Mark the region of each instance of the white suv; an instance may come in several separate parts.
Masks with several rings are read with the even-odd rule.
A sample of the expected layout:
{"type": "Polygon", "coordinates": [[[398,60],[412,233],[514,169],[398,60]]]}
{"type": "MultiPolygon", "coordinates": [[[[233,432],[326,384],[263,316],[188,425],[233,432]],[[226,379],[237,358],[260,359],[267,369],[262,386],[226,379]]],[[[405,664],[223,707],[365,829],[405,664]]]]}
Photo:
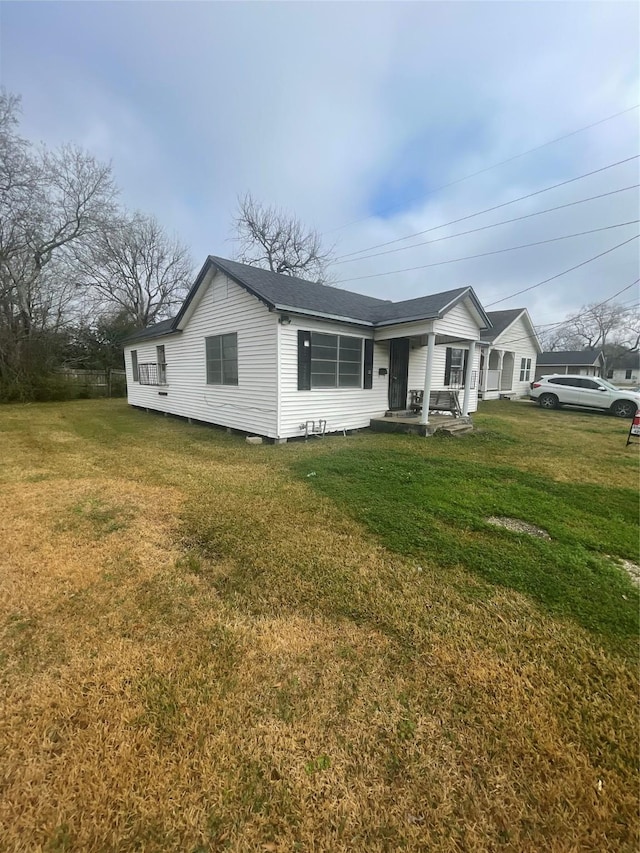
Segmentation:
{"type": "Polygon", "coordinates": [[[617,417],[632,418],[640,406],[640,393],[620,390],[603,378],[574,375],[555,374],[542,377],[530,383],[530,398],[537,401],[542,408],[553,409],[566,405],[608,410],[617,417]]]}

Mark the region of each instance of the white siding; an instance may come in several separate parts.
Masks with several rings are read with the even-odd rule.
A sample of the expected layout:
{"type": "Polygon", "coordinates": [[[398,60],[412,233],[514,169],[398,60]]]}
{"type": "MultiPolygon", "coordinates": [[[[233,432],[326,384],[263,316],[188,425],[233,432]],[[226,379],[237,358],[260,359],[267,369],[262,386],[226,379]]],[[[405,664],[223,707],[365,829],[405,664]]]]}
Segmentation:
{"type": "Polygon", "coordinates": [[[270,313],[264,304],[218,272],[208,284],[202,285],[197,303],[182,333],[154,339],[143,340],[125,347],[128,394],[130,404],[192,418],[270,437],[277,437],[277,315],[270,313]],[[238,335],[238,386],[208,385],[206,381],[205,337],[234,332],[238,335]],[[132,381],[131,350],[137,350],[139,364],[156,361],[156,347],[159,343],[164,345],[167,365],[167,387],[141,385],[132,381]],[[168,396],[159,396],[165,390],[168,396]]]}
{"type": "Polygon", "coordinates": [[[625,368],[613,368],[613,374],[609,381],[616,385],[622,386],[626,384],[633,386],[633,385],[637,385],[640,380],[640,374],[638,370],[633,368],[631,370],[631,377],[627,378],[626,374],[628,370],[625,368]]]}
{"type": "Polygon", "coordinates": [[[538,350],[535,342],[523,317],[520,317],[498,337],[491,346],[493,348],[514,353],[514,359],[513,382],[510,388],[502,389],[512,391],[518,396],[526,396],[529,392],[529,382],[533,380],[535,376],[538,350]],[[522,358],[531,358],[530,380],[519,381],[521,361],[522,358]]]}
{"type": "MultiPolygon", "coordinates": [[[[424,388],[427,349],[426,345],[410,350],[408,390],[419,390],[424,388]]],[[[431,387],[433,391],[447,389],[444,383],[445,375],[446,345],[435,345],[431,387]]],[[[476,411],[478,398],[478,385],[480,354],[479,346],[476,346],[473,367],[476,372],[475,377],[475,383],[476,387],[471,390],[469,406],[469,412],[476,411]]],[[[468,346],[461,342],[459,344],[455,343],[447,345],[468,350],[468,346]]],[[[463,402],[463,389],[458,389],[460,406],[463,402]]]]}
{"type": "Polygon", "coordinates": [[[374,344],[373,385],[371,389],[360,388],[316,389],[297,391],[298,329],[316,331],[328,334],[350,335],[363,338],[372,338],[372,331],[358,327],[341,324],[293,317],[290,325],[280,327],[280,437],[291,437],[304,435],[304,421],[323,419],[327,420],[327,432],[368,427],[371,418],[382,416],[388,407],[388,376],[379,376],[378,371],[380,367],[389,368],[389,347],[387,342],[374,344]]]}
{"type": "Polygon", "coordinates": [[[449,335],[469,340],[480,340],[480,330],[477,320],[468,307],[466,299],[456,305],[441,318],[435,322],[435,330],[437,335],[449,335]]]}

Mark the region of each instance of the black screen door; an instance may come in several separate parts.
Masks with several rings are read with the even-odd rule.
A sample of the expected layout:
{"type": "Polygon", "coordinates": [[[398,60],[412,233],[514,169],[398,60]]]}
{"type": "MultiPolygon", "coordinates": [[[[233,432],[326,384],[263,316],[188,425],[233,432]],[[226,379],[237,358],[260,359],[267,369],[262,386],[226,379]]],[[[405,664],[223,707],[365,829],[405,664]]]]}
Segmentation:
{"type": "Polygon", "coordinates": [[[407,404],[408,376],[410,342],[408,338],[399,338],[390,340],[389,390],[389,410],[401,410],[406,408],[407,404]]]}

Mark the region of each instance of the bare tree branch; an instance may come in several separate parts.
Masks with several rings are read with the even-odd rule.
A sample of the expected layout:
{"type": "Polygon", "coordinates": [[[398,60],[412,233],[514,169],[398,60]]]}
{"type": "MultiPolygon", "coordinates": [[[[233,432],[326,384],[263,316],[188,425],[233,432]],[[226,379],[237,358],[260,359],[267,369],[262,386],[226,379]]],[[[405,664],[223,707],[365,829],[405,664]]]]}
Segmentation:
{"type": "Polygon", "coordinates": [[[323,250],[320,235],[315,230],[307,230],[297,218],[273,207],[265,207],[248,193],[238,201],[238,211],[234,220],[235,240],[238,245],[235,257],[242,262],[283,274],[326,283],[328,279],[327,268],[332,261],[333,249],[323,250]]]}
{"type": "Polygon", "coordinates": [[[132,216],[121,216],[119,220],[108,224],[91,243],[79,246],[76,255],[82,289],[93,296],[98,305],[119,310],[137,328],[141,328],[170,315],[182,302],[192,279],[193,265],[187,249],[177,238],[168,236],[155,218],[136,213],[132,216]]]}

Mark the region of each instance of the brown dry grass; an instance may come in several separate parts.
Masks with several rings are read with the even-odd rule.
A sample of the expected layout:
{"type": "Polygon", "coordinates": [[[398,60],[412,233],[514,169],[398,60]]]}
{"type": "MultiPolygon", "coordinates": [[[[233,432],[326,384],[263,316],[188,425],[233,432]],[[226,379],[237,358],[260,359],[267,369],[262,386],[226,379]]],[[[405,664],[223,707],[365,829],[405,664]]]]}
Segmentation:
{"type": "MultiPolygon", "coordinates": [[[[469,574],[416,565],[388,551],[289,473],[286,459],[309,452],[309,446],[248,448],[238,438],[127,410],[118,402],[91,402],[0,409],[0,536],[3,543],[0,609],[3,701],[0,711],[0,848],[9,851],[213,851],[634,850],[638,847],[636,665],[573,624],[549,618],[524,597],[502,589],[485,596],[469,574]]],[[[521,462],[551,468],[552,447],[521,462]]],[[[433,445],[433,453],[462,453],[458,446],[433,445]]],[[[504,430],[515,429],[507,411],[504,430]]]]}

